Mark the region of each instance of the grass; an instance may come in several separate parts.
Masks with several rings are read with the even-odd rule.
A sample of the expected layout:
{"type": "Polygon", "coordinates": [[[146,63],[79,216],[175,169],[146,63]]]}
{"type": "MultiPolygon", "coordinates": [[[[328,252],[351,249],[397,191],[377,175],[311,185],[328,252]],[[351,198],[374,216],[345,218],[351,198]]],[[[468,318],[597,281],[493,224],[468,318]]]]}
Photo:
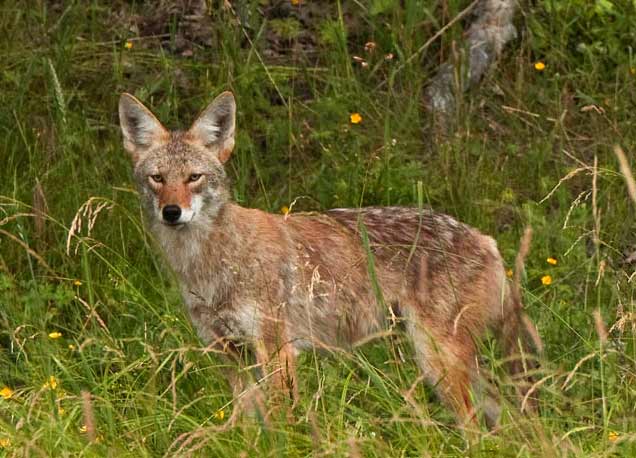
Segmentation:
{"type": "MultiPolygon", "coordinates": [[[[404,64],[428,38],[469,4],[455,0],[436,2],[377,0],[367,3],[301,3],[304,16],[274,15],[277,2],[245,2],[236,12],[215,6],[210,12],[209,44],[183,48],[181,27],[174,16],[158,31],[149,26],[131,27],[131,14],[159,14],[145,3],[4,2],[0,7],[0,158],[0,388],[10,388],[0,400],[0,456],[381,456],[636,456],[636,361],[634,263],[625,260],[636,248],[634,210],[612,148],[620,143],[633,167],[636,73],[632,47],[636,12],[629,2],[539,1],[524,7],[517,21],[523,31],[479,89],[465,95],[445,132],[436,129],[420,100],[427,81],[462,33],[458,23],[421,55],[404,64]],[[247,417],[234,428],[223,427],[231,408],[231,391],[221,376],[222,361],[200,343],[181,306],[176,284],[144,227],[119,131],[116,110],[119,93],[128,90],[143,99],[170,127],[185,126],[219,91],[233,90],[239,107],[237,147],[230,164],[235,199],[244,205],[276,212],[296,200],[293,211],[326,209],[335,206],[429,204],[495,236],[508,263],[512,264],[524,225],[533,225],[535,235],[528,263],[524,294],[526,306],[546,346],[540,375],[541,415],[524,417],[513,403],[505,401],[500,432],[482,434],[470,447],[428,387],[416,383],[418,374],[407,343],[401,337],[374,342],[351,354],[318,359],[306,354],[299,369],[301,400],[293,425],[280,420],[268,428],[247,417]],[[81,207],[81,227],[66,245],[74,218],[81,207]],[[92,412],[86,414],[81,392],[90,392],[92,412]],[[351,125],[349,115],[358,112],[363,122],[351,125]],[[367,40],[377,43],[373,53],[363,50],[367,40]],[[370,64],[364,69],[352,56],[361,56],[370,64]],[[542,72],[533,69],[539,59],[547,64],[542,72]],[[406,360],[396,358],[396,344],[406,360]],[[593,317],[598,308],[603,326],[593,317]]],[[[484,367],[493,371],[502,391],[510,391],[497,353],[488,340],[483,346],[484,367]]]]}

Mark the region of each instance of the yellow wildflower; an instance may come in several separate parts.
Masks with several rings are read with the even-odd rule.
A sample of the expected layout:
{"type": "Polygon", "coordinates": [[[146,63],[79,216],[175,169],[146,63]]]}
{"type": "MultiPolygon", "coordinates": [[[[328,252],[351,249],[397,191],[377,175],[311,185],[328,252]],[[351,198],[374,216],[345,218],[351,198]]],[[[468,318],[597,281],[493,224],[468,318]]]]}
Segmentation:
{"type": "Polygon", "coordinates": [[[77,347],[73,344],[69,344],[68,347],[69,350],[74,351],[76,348],[77,347]]]}
{"type": "Polygon", "coordinates": [[[14,392],[12,389],[6,386],[4,386],[0,391],[0,396],[6,400],[12,397],[14,392]]]}
{"type": "Polygon", "coordinates": [[[124,48],[129,50],[132,49],[133,46],[133,42],[131,41],[126,41],[125,45],[124,43],[124,48]]]}
{"type": "Polygon", "coordinates": [[[362,117],[359,113],[355,112],[350,115],[350,122],[353,124],[358,124],[362,122],[362,117]]]}
{"type": "Polygon", "coordinates": [[[62,337],[63,334],[61,332],[55,331],[48,334],[48,337],[52,339],[57,339],[61,337],[62,337]]]}
{"type": "Polygon", "coordinates": [[[86,433],[87,431],[87,427],[86,425],[82,425],[79,429],[79,432],[82,433],[86,433]]]}
{"type": "Polygon", "coordinates": [[[507,269],[506,272],[506,276],[510,278],[512,278],[513,274],[513,270],[511,269],[507,269]]]}
{"type": "Polygon", "coordinates": [[[548,257],[546,260],[547,263],[553,265],[557,265],[558,262],[557,259],[556,259],[552,257],[548,257]]]}
{"type": "Polygon", "coordinates": [[[219,409],[214,415],[214,418],[218,420],[223,420],[225,416],[225,413],[223,409],[219,409]]]}
{"type": "Polygon", "coordinates": [[[78,287],[82,285],[82,283],[79,279],[76,279],[73,281],[73,285],[78,287]]]}
{"type": "Polygon", "coordinates": [[[287,206],[282,206],[280,210],[280,211],[283,215],[287,215],[289,212],[289,207],[287,206]]]}
{"type": "Polygon", "coordinates": [[[545,62],[539,61],[534,64],[535,71],[536,70],[540,72],[544,70],[545,70],[546,66],[545,62]]]}
{"type": "Polygon", "coordinates": [[[8,448],[10,446],[11,442],[9,438],[0,438],[0,449],[4,448],[8,448]]]}
{"type": "Polygon", "coordinates": [[[49,388],[53,390],[54,390],[57,388],[58,384],[58,382],[56,378],[52,375],[51,375],[48,380],[43,386],[42,388],[45,389],[49,388]]]}
{"type": "Polygon", "coordinates": [[[552,282],[552,277],[549,275],[544,275],[541,279],[542,284],[547,286],[551,284],[552,282]]]}
{"type": "Polygon", "coordinates": [[[608,434],[608,440],[611,442],[616,442],[619,438],[620,434],[614,431],[610,431],[608,434]]]}

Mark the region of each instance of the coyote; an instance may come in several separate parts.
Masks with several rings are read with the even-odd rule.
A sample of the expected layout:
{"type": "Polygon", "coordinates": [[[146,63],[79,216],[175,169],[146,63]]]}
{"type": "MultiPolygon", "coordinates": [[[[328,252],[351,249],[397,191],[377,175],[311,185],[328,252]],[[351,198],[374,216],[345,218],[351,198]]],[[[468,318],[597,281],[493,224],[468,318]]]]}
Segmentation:
{"type": "MultiPolygon", "coordinates": [[[[140,101],[125,92],[120,98],[119,113],[124,145],[134,162],[134,174],[149,224],[179,280],[186,307],[201,339],[228,352],[247,348],[255,358],[272,393],[297,400],[298,394],[294,360],[301,350],[349,348],[400,321],[414,345],[417,361],[423,375],[462,423],[476,421],[471,389],[477,380],[476,343],[490,327],[500,336],[512,372],[527,379],[527,361],[517,357],[532,350],[527,328],[531,324],[522,311],[519,277],[528,243],[519,252],[513,284],[507,282],[503,262],[494,240],[449,216],[426,209],[399,207],[339,208],[320,213],[271,214],[257,209],[243,208],[232,201],[224,167],[234,147],[236,106],[233,93],[223,92],[202,112],[188,131],[168,131],[140,101]]],[[[237,395],[246,387],[238,369],[229,379],[237,395]]],[[[486,412],[487,417],[495,417],[497,412],[486,412]]]]}

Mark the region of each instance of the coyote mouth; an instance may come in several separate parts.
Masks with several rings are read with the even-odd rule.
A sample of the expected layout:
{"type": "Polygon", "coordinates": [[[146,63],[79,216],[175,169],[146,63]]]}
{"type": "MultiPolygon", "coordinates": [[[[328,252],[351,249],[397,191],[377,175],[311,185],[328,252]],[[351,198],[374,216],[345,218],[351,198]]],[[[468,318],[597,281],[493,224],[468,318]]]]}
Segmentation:
{"type": "Polygon", "coordinates": [[[176,229],[174,230],[179,230],[183,228],[187,223],[183,222],[173,222],[175,223],[165,221],[161,221],[163,225],[176,229]]]}
{"type": "Polygon", "coordinates": [[[163,219],[162,218],[161,223],[176,230],[181,230],[185,226],[194,220],[196,213],[193,213],[188,221],[177,221],[173,222],[167,221],[163,219]]]}

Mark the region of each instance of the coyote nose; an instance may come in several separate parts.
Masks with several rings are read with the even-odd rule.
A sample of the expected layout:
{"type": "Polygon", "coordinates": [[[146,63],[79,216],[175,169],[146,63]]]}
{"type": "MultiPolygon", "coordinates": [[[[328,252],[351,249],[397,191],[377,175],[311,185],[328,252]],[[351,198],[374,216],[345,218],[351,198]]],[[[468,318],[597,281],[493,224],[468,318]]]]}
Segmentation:
{"type": "Polygon", "coordinates": [[[181,208],[176,205],[168,205],[163,208],[162,213],[163,219],[169,223],[173,223],[177,222],[181,215],[181,208]]]}

